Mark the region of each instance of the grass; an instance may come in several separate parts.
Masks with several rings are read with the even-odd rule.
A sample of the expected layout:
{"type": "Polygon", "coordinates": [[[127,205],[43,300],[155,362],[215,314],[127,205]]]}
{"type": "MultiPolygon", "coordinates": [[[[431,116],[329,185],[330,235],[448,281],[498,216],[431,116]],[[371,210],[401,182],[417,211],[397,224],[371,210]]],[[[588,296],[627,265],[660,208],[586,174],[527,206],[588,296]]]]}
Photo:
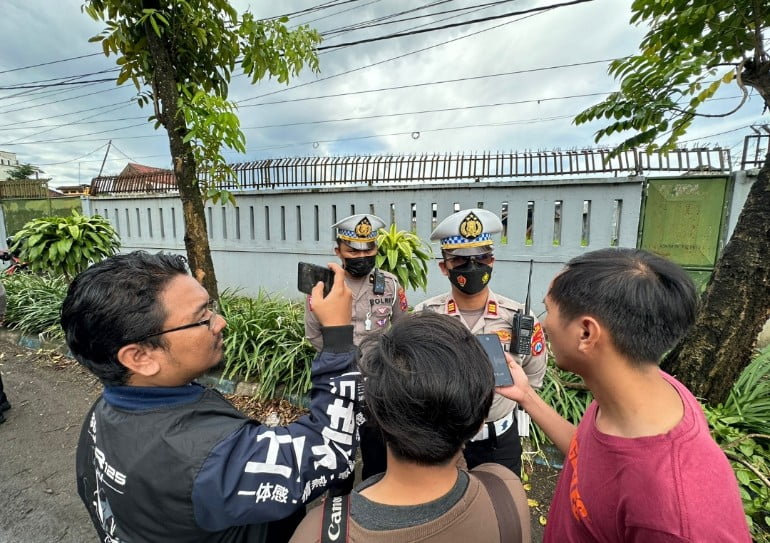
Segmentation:
{"type": "Polygon", "coordinates": [[[745,514],[755,542],[770,543],[770,511],[767,505],[770,501],[770,347],[767,347],[745,368],[734,385],[725,403],[714,407],[703,406],[714,438],[726,454],[736,474],[745,514]]]}
{"type": "MultiPolygon", "coordinates": [[[[545,377],[543,382],[543,386],[538,392],[542,399],[551,406],[560,414],[571,422],[577,425],[593,398],[591,394],[579,376],[562,370],[556,367],[553,359],[549,354],[545,377]]],[[[531,423],[530,432],[530,439],[535,453],[546,459],[546,448],[554,444],[536,424],[531,423]]]]}
{"type": "Polygon", "coordinates": [[[225,377],[259,382],[258,395],[263,398],[282,396],[301,396],[310,390],[310,364],[315,355],[314,349],[304,337],[304,305],[278,297],[273,297],[261,290],[255,299],[241,296],[229,290],[222,293],[220,299],[223,315],[229,323],[224,333],[225,357],[225,377]]]}
{"type": "Polygon", "coordinates": [[[49,340],[63,340],[64,335],[60,325],[60,315],[62,302],[69,286],[63,276],[49,277],[28,273],[16,273],[2,277],[7,296],[7,304],[5,318],[5,324],[10,328],[19,330],[25,334],[38,336],[42,339],[49,340]]]}

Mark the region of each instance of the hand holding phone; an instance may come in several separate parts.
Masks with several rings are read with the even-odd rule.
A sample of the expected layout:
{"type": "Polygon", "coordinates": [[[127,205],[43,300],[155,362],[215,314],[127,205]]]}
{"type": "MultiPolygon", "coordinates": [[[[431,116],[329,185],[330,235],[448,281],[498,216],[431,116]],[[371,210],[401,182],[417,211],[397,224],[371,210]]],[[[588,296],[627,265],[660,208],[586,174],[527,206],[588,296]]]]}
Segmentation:
{"type": "Polygon", "coordinates": [[[495,378],[495,386],[499,387],[512,386],[514,383],[505,355],[501,342],[497,334],[481,334],[476,337],[484,349],[491,363],[495,378]]]}
{"type": "Polygon", "coordinates": [[[334,274],[330,268],[304,262],[298,262],[298,290],[306,294],[310,295],[313,288],[319,281],[324,283],[323,297],[327,297],[333,285],[334,279],[334,274]]]}
{"type": "Polygon", "coordinates": [[[344,280],[345,274],[344,270],[337,264],[330,264],[329,268],[333,275],[333,280],[328,283],[333,285],[328,294],[324,297],[323,293],[327,283],[322,284],[318,283],[311,289],[312,305],[312,310],[322,326],[328,327],[350,325],[352,320],[352,292],[344,280]]]}

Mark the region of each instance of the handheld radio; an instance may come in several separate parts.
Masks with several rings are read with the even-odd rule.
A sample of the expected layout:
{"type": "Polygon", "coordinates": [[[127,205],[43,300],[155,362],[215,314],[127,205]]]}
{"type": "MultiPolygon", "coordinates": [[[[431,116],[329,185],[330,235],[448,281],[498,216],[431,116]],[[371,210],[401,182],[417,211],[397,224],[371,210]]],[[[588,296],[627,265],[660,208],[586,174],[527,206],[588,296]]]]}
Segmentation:
{"type": "Polygon", "coordinates": [[[377,295],[381,295],[385,293],[385,277],[382,271],[375,268],[373,276],[371,280],[373,284],[373,293],[377,295]]]}
{"type": "Polygon", "coordinates": [[[512,338],[510,348],[510,352],[520,355],[529,355],[531,352],[531,339],[534,327],[535,319],[530,314],[531,280],[533,265],[533,260],[530,260],[530,265],[527,292],[524,311],[519,310],[513,315],[512,330],[512,338]]]}

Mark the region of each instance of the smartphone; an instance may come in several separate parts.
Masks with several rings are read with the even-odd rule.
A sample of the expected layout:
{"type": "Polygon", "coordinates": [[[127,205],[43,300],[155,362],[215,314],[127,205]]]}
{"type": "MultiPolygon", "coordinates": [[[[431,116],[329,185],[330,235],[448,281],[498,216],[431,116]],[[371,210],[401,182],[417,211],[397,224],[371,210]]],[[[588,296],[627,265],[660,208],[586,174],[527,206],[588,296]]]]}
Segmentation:
{"type": "Polygon", "coordinates": [[[494,374],[496,387],[506,386],[510,386],[514,384],[500,339],[497,334],[478,334],[476,337],[484,349],[491,363],[494,374]]]}
{"type": "Polygon", "coordinates": [[[321,280],[324,284],[323,296],[327,296],[332,287],[334,277],[334,273],[329,268],[304,262],[298,262],[298,290],[306,294],[310,294],[315,285],[321,280]]]}

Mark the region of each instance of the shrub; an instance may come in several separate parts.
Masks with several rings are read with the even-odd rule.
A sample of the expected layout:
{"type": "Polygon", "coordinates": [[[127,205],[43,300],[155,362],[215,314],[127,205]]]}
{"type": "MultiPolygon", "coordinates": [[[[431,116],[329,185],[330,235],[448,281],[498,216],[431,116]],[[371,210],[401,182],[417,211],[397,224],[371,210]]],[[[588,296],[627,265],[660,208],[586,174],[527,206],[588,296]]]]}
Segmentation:
{"type": "Polygon", "coordinates": [[[395,275],[398,279],[401,286],[405,288],[409,287],[415,290],[420,287],[426,292],[428,269],[428,263],[432,258],[432,249],[415,234],[407,231],[398,231],[395,224],[391,224],[389,229],[380,229],[377,237],[378,251],[376,258],[376,266],[395,275]]]}
{"type": "Polygon", "coordinates": [[[725,403],[715,407],[703,406],[714,438],[725,452],[736,474],[746,516],[755,542],[770,542],[770,511],[767,506],[770,501],[770,347],[763,350],[743,371],[734,385],[725,403]]]}
{"type": "MultiPolygon", "coordinates": [[[[572,373],[559,369],[555,364],[551,355],[549,354],[547,366],[542,388],[538,392],[542,399],[560,414],[571,422],[577,425],[593,398],[580,377],[572,373]]],[[[543,446],[554,444],[539,427],[533,421],[530,426],[530,432],[531,440],[535,450],[538,454],[543,455],[543,446]]]]}
{"type": "Polygon", "coordinates": [[[310,366],[316,352],[304,336],[304,304],[280,298],[273,298],[261,290],[255,299],[239,296],[235,292],[227,290],[220,297],[223,315],[229,324],[224,331],[225,359],[224,377],[229,378],[235,377],[259,382],[258,396],[265,398],[281,395],[290,397],[305,394],[310,390],[310,366]]]}
{"type": "Polygon", "coordinates": [[[119,237],[107,219],[98,215],[91,217],[85,216],[73,210],[70,217],[47,217],[33,220],[25,224],[23,228],[14,234],[11,250],[19,252],[19,257],[23,262],[28,262],[33,272],[42,272],[54,275],[63,275],[69,280],[92,264],[116,253],[120,246],[119,237]]]}
{"type": "Polygon", "coordinates": [[[25,273],[18,273],[10,275],[4,275],[2,279],[7,295],[7,304],[5,318],[5,325],[11,328],[17,329],[26,334],[40,336],[45,339],[54,340],[62,340],[64,336],[60,323],[61,306],[68,287],[67,282],[63,276],[48,277],[25,273]]]}

